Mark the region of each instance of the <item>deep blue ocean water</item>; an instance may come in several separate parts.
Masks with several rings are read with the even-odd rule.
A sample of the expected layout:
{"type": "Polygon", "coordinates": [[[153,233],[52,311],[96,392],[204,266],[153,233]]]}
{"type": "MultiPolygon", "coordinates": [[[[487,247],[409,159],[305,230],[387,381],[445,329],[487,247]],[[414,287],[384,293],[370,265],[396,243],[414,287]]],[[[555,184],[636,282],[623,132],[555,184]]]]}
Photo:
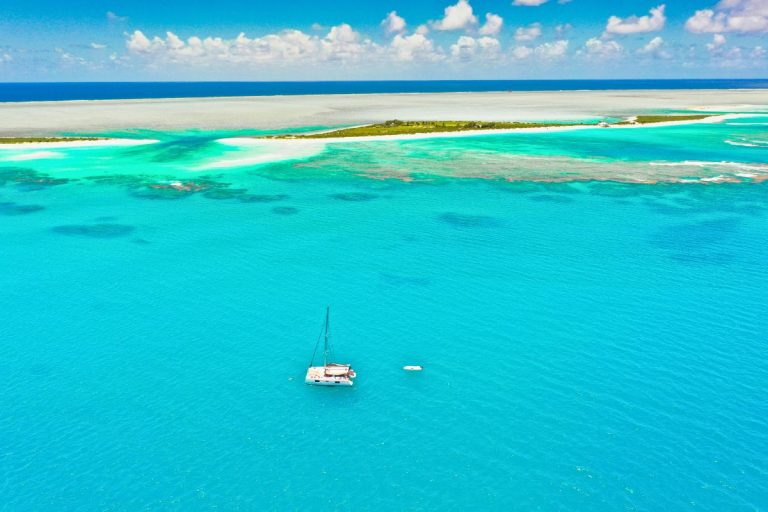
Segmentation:
{"type": "Polygon", "coordinates": [[[380,81],[272,82],[124,82],[0,83],[0,102],[80,100],[245,96],[315,94],[417,93],[422,92],[527,91],[588,90],[658,89],[743,89],[768,88],[768,79],[684,79],[584,80],[476,80],[380,81]]]}

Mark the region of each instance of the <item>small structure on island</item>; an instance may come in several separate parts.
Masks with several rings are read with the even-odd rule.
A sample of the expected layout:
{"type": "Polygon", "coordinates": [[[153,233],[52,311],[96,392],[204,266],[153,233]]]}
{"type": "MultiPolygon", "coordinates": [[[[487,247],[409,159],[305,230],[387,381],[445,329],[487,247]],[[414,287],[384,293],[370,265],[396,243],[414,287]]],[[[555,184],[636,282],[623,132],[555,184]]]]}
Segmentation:
{"type": "Polygon", "coordinates": [[[606,128],[610,126],[606,121],[600,121],[597,126],[602,128],[606,128]]]}
{"type": "Polygon", "coordinates": [[[305,383],[310,385],[331,386],[352,386],[356,374],[349,364],[329,362],[332,358],[332,354],[329,340],[330,336],[329,327],[329,307],[327,307],[325,321],[324,329],[320,336],[324,338],[323,359],[323,366],[313,366],[316,354],[320,341],[319,336],[305,378],[305,383]]]}

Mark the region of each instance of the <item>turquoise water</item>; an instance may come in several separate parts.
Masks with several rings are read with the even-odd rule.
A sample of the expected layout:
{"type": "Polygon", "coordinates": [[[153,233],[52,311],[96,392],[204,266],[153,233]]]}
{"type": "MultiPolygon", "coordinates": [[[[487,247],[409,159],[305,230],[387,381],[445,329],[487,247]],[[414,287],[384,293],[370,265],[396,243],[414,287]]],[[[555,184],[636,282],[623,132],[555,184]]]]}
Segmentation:
{"type": "MultiPolygon", "coordinates": [[[[312,156],[265,165],[192,172],[202,163],[248,152],[213,142],[221,133],[162,134],[161,144],[128,148],[45,150],[57,154],[0,162],[0,382],[0,510],[586,510],[660,510],[755,511],[768,504],[767,348],[768,316],[768,183],[719,184],[582,182],[544,183],[459,178],[485,157],[503,172],[503,163],[530,155],[590,170],[596,162],[647,173],[649,159],[740,162],[748,167],[765,162],[766,148],[724,144],[735,136],[759,141],[768,128],[750,124],[559,134],[542,150],[543,134],[331,146],[312,156]],[[302,380],[327,304],[331,305],[336,354],[355,365],[359,377],[353,389],[309,388],[302,380]],[[366,163],[416,180],[370,179],[366,163]],[[175,179],[194,183],[196,190],[163,189],[175,179]],[[405,364],[424,364],[421,374],[401,371],[405,364]]],[[[537,159],[521,165],[541,177],[553,170],[537,159]]]]}

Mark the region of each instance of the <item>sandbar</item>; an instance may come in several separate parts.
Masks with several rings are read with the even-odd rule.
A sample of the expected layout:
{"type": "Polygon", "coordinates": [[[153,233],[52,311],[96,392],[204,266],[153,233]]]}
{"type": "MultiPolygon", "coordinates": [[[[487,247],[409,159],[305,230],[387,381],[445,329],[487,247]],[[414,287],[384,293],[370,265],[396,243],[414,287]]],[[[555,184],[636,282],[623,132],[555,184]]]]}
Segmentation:
{"type": "Polygon", "coordinates": [[[344,126],[377,123],[392,119],[412,120],[429,119],[433,120],[575,122],[606,117],[622,118],[645,113],[672,112],[768,112],[768,89],[738,90],[667,90],[487,92],[278,96],[256,97],[124,100],[0,103],[0,136],[43,136],[64,133],[97,134],[106,132],[141,128],[153,130],[208,129],[236,129],[271,130],[313,126],[322,127],[344,126]]]}
{"type": "Polygon", "coordinates": [[[108,139],[88,140],[79,140],[48,142],[22,142],[16,143],[0,144],[0,151],[5,150],[51,149],[62,148],[84,148],[101,147],[124,146],[135,146],[155,143],[160,141],[153,139],[138,139],[118,138],[108,139]]]}

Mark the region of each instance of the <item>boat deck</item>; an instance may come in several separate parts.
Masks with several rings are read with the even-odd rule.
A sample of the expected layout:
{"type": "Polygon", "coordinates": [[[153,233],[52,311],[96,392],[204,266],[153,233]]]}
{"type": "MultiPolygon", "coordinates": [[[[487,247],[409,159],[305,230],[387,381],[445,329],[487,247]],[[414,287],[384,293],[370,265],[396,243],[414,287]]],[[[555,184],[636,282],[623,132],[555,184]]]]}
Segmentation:
{"type": "Polygon", "coordinates": [[[312,367],[308,368],[305,380],[305,382],[309,384],[330,385],[352,385],[353,383],[349,375],[328,375],[325,367],[322,366],[318,367],[312,367]]]}

